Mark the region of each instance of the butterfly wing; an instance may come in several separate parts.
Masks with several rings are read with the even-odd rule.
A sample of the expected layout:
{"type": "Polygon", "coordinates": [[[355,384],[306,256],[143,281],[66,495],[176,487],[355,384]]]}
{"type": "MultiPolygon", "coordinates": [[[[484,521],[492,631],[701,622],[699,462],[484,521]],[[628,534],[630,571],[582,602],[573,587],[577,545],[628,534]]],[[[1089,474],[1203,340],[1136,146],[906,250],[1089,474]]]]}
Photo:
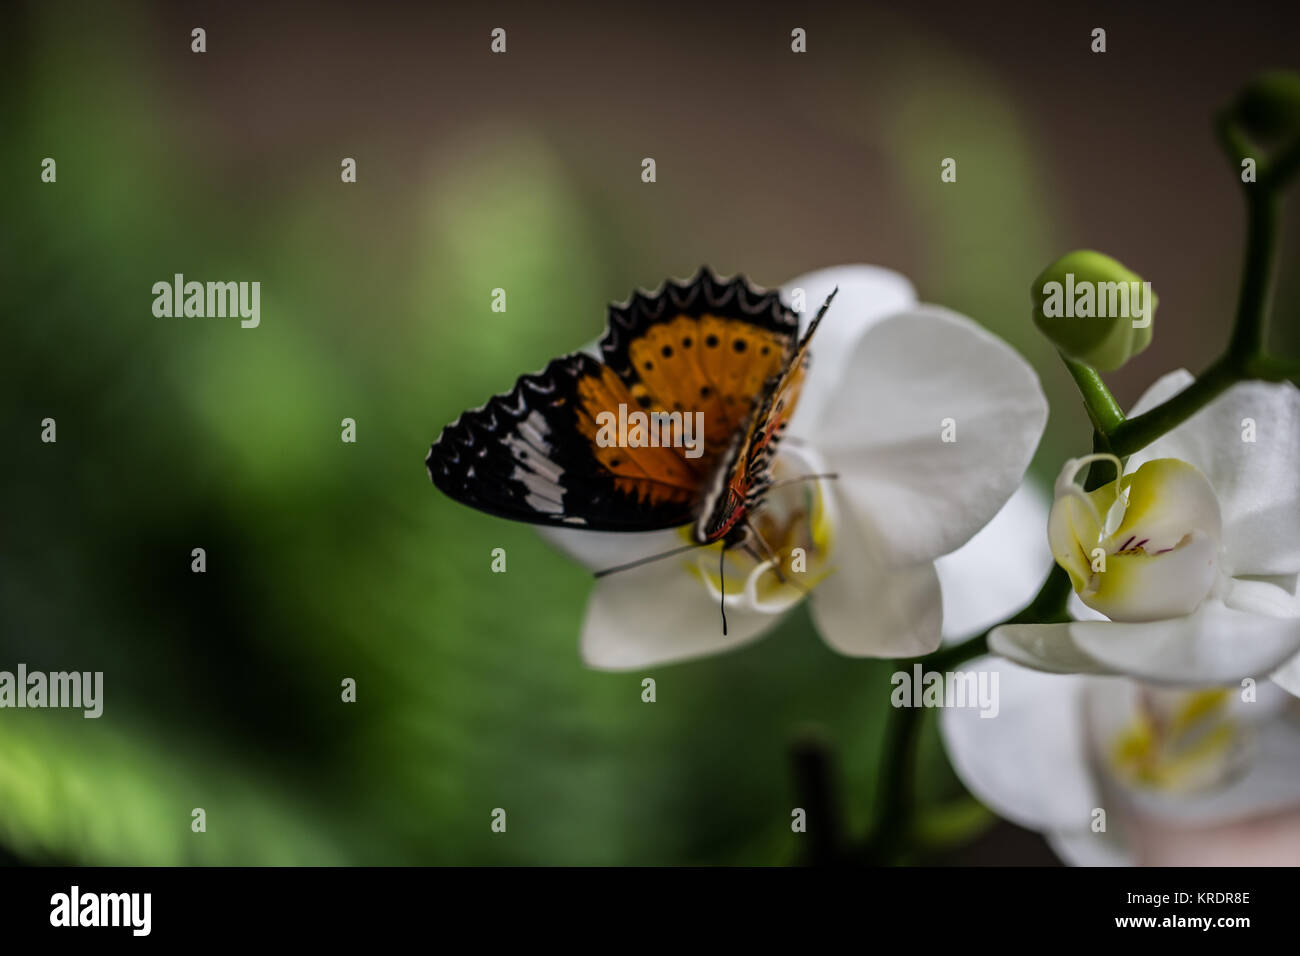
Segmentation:
{"type": "Polygon", "coordinates": [[[425,459],[432,482],[449,497],[495,516],[536,523],[567,524],[601,530],[643,530],[671,527],[690,520],[695,476],[683,466],[673,449],[642,449],[640,474],[624,480],[598,460],[594,443],[588,440],[584,399],[607,384],[609,370],[587,353],[576,353],[553,360],[542,372],[521,377],[511,392],[491,398],[483,407],[465,413],[445,429],[425,459]]]}
{"type": "Polygon", "coordinates": [[[698,514],[710,480],[735,438],[749,423],[766,383],[786,364],[797,339],[797,319],[773,292],[760,292],[739,276],[725,283],[704,270],[688,284],[667,283],[656,295],[637,294],[625,305],[611,308],[607,331],[598,345],[602,361],[581,351],[556,359],[540,373],[520,377],[514,388],[447,426],[425,459],[433,484],[454,499],[497,516],[536,523],[565,524],[597,530],[641,531],[687,525],[698,514]],[[703,415],[703,445],[696,458],[683,447],[627,447],[598,441],[602,412],[618,417],[620,410],[703,415]]]}
{"type": "Polygon", "coordinates": [[[726,537],[746,515],[758,507],[771,484],[771,474],[776,448],[796,407],[810,361],[809,348],[810,342],[838,289],[832,292],[818,312],[783,369],[765,383],[752,416],[743,432],[738,433],[714,476],[708,493],[698,513],[694,530],[694,539],[702,543],[726,537]]]}

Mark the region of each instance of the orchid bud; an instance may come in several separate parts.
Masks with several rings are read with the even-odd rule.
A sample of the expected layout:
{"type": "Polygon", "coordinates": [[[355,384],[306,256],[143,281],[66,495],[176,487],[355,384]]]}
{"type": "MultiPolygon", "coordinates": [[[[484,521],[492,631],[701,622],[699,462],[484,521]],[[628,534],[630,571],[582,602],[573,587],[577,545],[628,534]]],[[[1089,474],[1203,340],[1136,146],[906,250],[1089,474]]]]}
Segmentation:
{"type": "Polygon", "coordinates": [[[1184,616],[1193,612],[1218,584],[1222,528],[1221,510],[1213,488],[1200,470],[1181,460],[1169,458],[1146,461],[1137,471],[1087,493],[1075,481],[1085,466],[1096,460],[1111,460],[1119,471],[1120,463],[1115,456],[1098,454],[1068,461],[1056,483],[1054,504],[1049,517],[1049,542],[1054,558],[1069,575],[1074,589],[1083,603],[1116,621],[1138,622],[1184,616]]]}
{"type": "Polygon", "coordinates": [[[1112,258],[1094,251],[1078,250],[1067,254],[1049,266],[1035,280],[1031,290],[1034,307],[1033,318],[1037,327],[1064,355],[1103,371],[1113,371],[1147,347],[1152,340],[1152,320],[1157,301],[1150,284],[1112,258]]]}

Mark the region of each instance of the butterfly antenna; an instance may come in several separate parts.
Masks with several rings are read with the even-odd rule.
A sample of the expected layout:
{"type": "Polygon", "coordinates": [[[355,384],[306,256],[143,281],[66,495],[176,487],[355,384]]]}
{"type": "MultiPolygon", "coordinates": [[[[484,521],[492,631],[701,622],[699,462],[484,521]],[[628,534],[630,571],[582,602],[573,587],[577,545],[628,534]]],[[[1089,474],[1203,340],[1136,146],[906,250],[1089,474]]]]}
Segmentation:
{"type": "Polygon", "coordinates": [[[789,584],[804,592],[805,594],[809,593],[808,589],[791,579],[787,578],[782,569],[779,558],[747,516],[744,520],[749,531],[762,547],[776,574],[779,581],[785,584],[789,584]]]}
{"type": "Polygon", "coordinates": [[[683,553],[704,545],[692,543],[666,552],[641,558],[624,564],[594,572],[593,576],[598,579],[609,575],[638,567],[646,564],[683,553]]]}
{"type": "Polygon", "coordinates": [[[812,480],[837,480],[840,476],[836,473],[824,473],[820,474],[812,474],[800,476],[793,478],[777,481],[765,486],[764,491],[780,487],[812,480]]]}
{"type": "Polygon", "coordinates": [[[725,608],[725,560],[726,544],[720,550],[720,606],[722,621],[722,629],[724,638],[727,634],[727,622],[725,608]]]}
{"type": "Polygon", "coordinates": [[[835,287],[829,295],[810,324],[801,341],[801,346],[808,342],[816,330],[830,306],[832,301],[838,293],[838,287],[835,287]]]}
{"type": "Polygon", "coordinates": [[[759,533],[754,525],[746,518],[745,523],[750,535],[762,545],[763,553],[759,553],[747,539],[744,545],[747,552],[758,563],[769,563],[778,578],[782,583],[786,583],[779,559],[765,540],[759,533]]]}

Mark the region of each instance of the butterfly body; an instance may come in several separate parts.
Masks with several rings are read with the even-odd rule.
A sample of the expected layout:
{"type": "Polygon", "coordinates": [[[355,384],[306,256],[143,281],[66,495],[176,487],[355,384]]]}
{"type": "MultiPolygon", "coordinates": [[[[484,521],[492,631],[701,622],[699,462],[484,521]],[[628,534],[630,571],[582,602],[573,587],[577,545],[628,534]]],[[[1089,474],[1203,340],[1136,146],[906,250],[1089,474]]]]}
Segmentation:
{"type": "Polygon", "coordinates": [[[456,500],[499,517],[535,523],[627,532],[689,526],[697,544],[738,541],[769,485],[774,452],[795,405],[807,365],[807,342],[825,307],[800,340],[798,317],[773,293],[754,288],[742,276],[723,281],[704,268],[689,283],[668,282],[654,294],[637,293],[624,305],[611,307],[607,329],[594,355],[583,350],[555,359],[541,372],[520,377],[513,389],[464,414],[445,428],[425,458],[429,474],[437,488],[456,500]],[[699,413],[703,431],[703,452],[657,442],[609,442],[600,422],[631,417],[629,409],[660,423],[699,413]]]}

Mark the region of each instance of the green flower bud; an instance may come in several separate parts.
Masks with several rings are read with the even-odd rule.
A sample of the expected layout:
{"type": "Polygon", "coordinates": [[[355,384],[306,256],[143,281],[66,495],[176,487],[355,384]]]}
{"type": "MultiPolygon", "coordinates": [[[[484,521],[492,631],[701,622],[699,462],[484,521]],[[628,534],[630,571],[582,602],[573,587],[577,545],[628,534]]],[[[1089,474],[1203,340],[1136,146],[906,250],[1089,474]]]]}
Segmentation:
{"type": "Polygon", "coordinates": [[[1277,142],[1300,134],[1300,73],[1279,70],[1261,74],[1245,86],[1233,105],[1233,113],[1242,130],[1258,142],[1266,144],[1277,142]]]}
{"type": "Polygon", "coordinates": [[[1148,346],[1152,338],[1152,319],[1158,301],[1147,282],[1112,258],[1094,251],[1078,250],[1067,254],[1052,264],[1037,277],[1030,291],[1034,305],[1033,320],[1038,329],[1067,356],[1103,371],[1115,370],[1148,346]]]}

